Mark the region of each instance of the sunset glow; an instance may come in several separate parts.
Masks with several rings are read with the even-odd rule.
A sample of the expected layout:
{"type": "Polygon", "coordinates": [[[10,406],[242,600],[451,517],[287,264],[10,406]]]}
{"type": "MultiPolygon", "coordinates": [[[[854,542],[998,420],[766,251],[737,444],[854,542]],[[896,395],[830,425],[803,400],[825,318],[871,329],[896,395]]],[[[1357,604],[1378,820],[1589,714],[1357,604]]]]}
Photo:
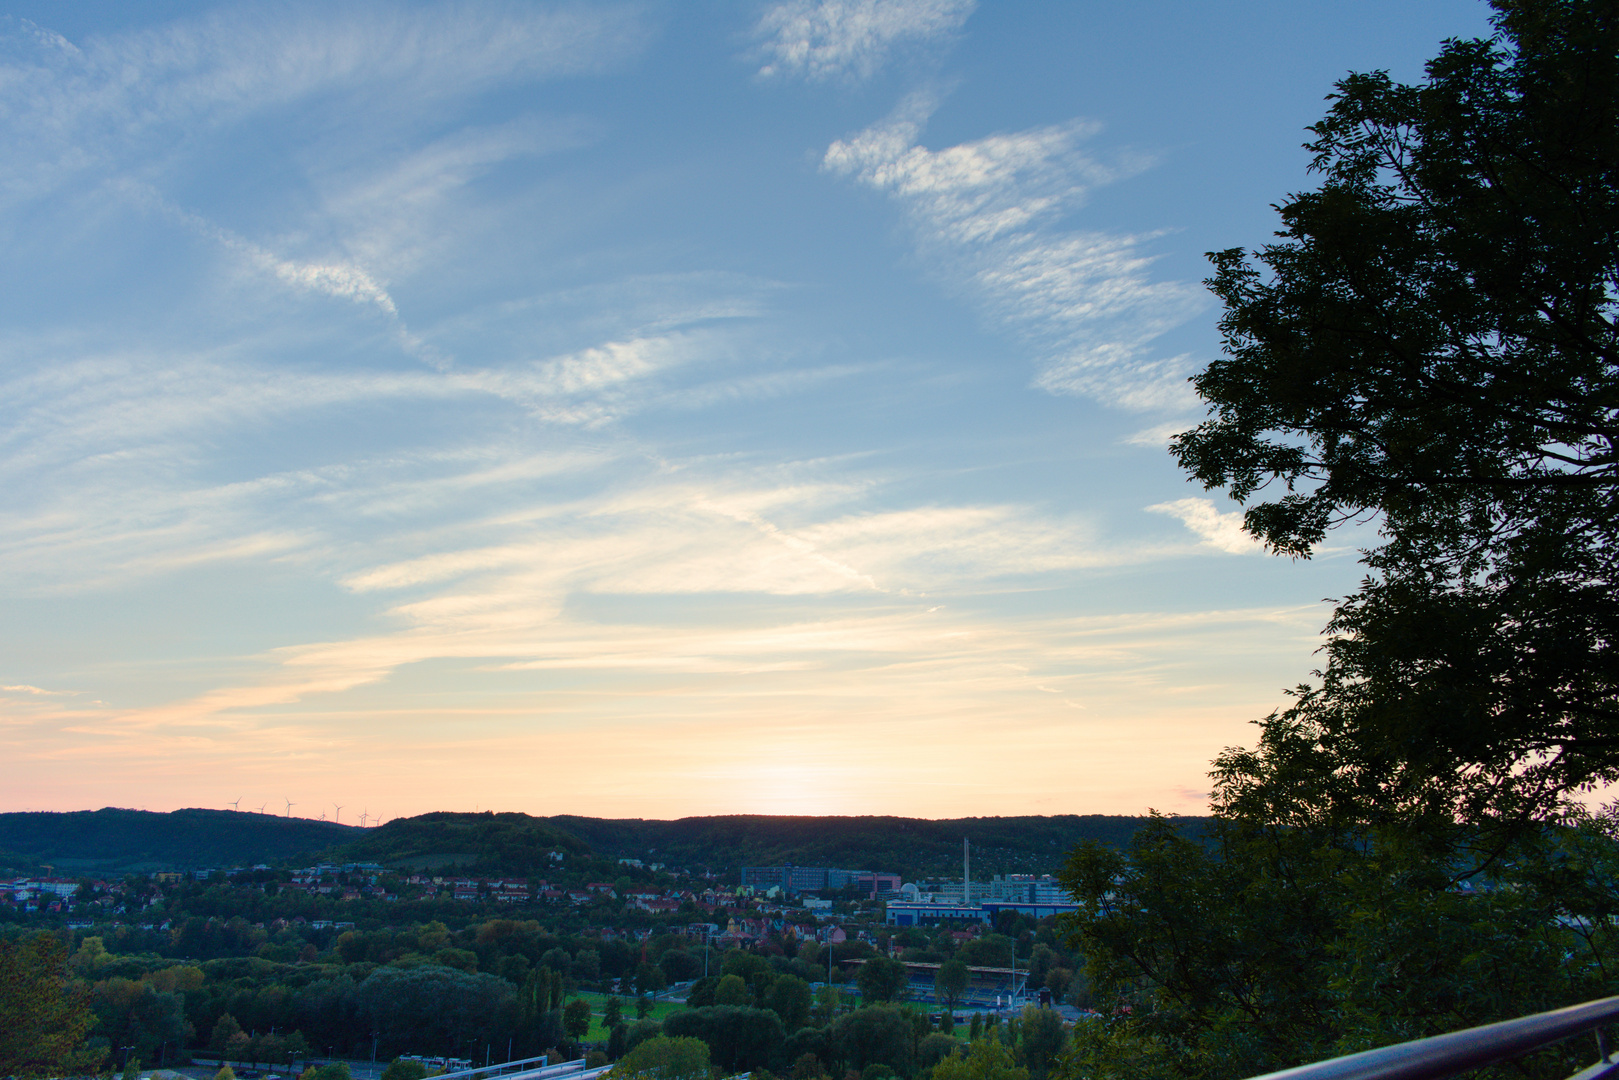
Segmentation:
{"type": "Polygon", "coordinates": [[[0,810],[209,806],[353,819],[471,808],[651,818],[723,813],[964,815],[1202,811],[1209,761],[1309,675],[1326,607],[1360,578],[1352,534],[1310,563],[1269,558],[1240,531],[1240,507],[1185,480],[1165,443],[1203,415],[1185,380],[1220,349],[1203,252],[1268,241],[1272,203],[1310,183],[1298,145],[1334,80],[1355,68],[1414,78],[1441,38],[1487,32],[1476,3],[1027,5],[925,0],[724,3],[64,5],[37,0],[7,9],[0,207],[8,247],[1,313],[0,810]]]}

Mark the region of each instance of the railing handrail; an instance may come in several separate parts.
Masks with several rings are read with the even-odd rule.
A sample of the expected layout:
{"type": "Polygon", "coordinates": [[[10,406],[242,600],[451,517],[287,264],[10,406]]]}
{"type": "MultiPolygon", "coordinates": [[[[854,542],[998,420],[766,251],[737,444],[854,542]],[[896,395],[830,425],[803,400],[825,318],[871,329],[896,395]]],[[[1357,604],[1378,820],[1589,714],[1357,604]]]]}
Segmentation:
{"type": "MultiPolygon", "coordinates": [[[[1528,1016],[1370,1050],[1266,1074],[1251,1080],[1437,1080],[1525,1054],[1560,1041],[1619,1021],[1619,995],[1528,1016]]],[[[1602,1061],[1619,1071],[1619,1063],[1604,1054],[1602,1061]]]]}

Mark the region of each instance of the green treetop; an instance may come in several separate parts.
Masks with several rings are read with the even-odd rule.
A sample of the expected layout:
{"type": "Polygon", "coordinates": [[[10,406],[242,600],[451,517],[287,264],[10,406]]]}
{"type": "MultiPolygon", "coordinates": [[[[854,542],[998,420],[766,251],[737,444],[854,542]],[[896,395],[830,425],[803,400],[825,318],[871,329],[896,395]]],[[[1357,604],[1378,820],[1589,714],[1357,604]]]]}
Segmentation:
{"type": "Polygon", "coordinates": [[[1338,522],[1371,521],[1383,538],[1365,557],[1371,576],[1335,611],[1322,686],[1304,692],[1295,714],[1339,760],[1345,801],[1472,818],[1533,815],[1581,786],[1619,780],[1619,590],[1619,468],[1619,20],[1602,0],[1495,0],[1495,38],[1447,42],[1420,85],[1398,85],[1382,72],[1344,79],[1309,145],[1322,185],[1283,204],[1279,240],[1251,254],[1238,248],[1214,255],[1226,355],[1193,380],[1212,416],[1173,442],[1174,455],[1199,480],[1248,502],[1244,527],[1277,553],[1307,556],[1338,522]]]}

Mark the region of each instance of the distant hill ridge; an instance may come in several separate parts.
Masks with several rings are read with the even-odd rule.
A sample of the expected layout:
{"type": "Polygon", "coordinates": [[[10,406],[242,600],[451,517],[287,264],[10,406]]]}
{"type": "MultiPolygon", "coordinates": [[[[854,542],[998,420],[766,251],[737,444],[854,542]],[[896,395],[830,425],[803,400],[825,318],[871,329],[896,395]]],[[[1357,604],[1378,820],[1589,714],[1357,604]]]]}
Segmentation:
{"type": "Polygon", "coordinates": [[[307,819],[227,810],[185,809],[164,813],[110,807],[93,811],[0,813],[0,865],[15,864],[12,868],[35,870],[48,864],[64,877],[93,872],[145,871],[275,863],[302,853],[322,852],[344,842],[358,827],[307,819]]]}
{"type": "MultiPolygon", "coordinates": [[[[1130,816],[1082,815],[971,818],[935,820],[883,816],[823,817],[736,815],[659,820],[594,818],[566,815],[546,818],[517,813],[433,812],[367,829],[325,821],[222,810],[188,809],[165,813],[108,808],[96,811],[0,813],[0,865],[27,871],[50,865],[63,875],[235,866],[298,860],[372,861],[397,866],[458,865],[477,872],[544,876],[553,869],[552,851],[571,857],[629,858],[733,875],[744,865],[823,865],[902,872],[907,878],[930,875],[959,876],[962,838],[972,842],[974,878],[1000,873],[1053,871],[1069,850],[1084,839],[1123,845],[1144,819],[1130,816]]],[[[1196,836],[1207,818],[1173,818],[1196,836]]]]}
{"type": "MultiPolygon", "coordinates": [[[[1007,818],[802,818],[748,814],[677,819],[585,818],[571,814],[538,819],[523,813],[426,813],[367,829],[324,821],[227,810],[177,810],[165,813],[107,807],[103,810],[0,814],[0,866],[29,871],[51,866],[64,875],[180,870],[295,860],[375,861],[394,866],[459,866],[484,873],[545,875],[555,868],[550,851],[569,857],[631,858],[731,875],[744,866],[842,866],[851,870],[891,870],[908,876],[959,876],[964,836],[973,844],[973,876],[1001,873],[1050,873],[1081,839],[1124,845],[1144,819],[1093,813],[1007,818]]],[[[1196,837],[1208,818],[1174,818],[1196,837]]]]}
{"type": "MultiPolygon", "coordinates": [[[[561,816],[544,819],[587,842],[598,854],[734,872],[744,865],[820,865],[901,872],[908,877],[932,874],[960,877],[962,838],[971,841],[975,880],[981,874],[1051,872],[1074,846],[1086,839],[1117,846],[1125,844],[1146,818],[1131,816],[1085,815],[986,817],[935,820],[884,816],[789,816],[729,815],[671,820],[607,819],[561,816]]],[[[1174,817],[1194,835],[1201,834],[1206,818],[1174,817]]]]}

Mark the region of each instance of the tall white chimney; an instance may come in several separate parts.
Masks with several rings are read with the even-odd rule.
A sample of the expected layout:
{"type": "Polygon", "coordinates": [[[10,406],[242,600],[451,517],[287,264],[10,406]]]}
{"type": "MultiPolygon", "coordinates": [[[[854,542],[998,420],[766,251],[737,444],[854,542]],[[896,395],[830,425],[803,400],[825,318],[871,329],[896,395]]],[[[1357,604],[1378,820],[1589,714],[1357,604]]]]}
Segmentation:
{"type": "Polygon", "coordinates": [[[963,899],[963,904],[971,904],[969,849],[969,840],[964,836],[963,841],[963,878],[964,882],[963,899]]]}

